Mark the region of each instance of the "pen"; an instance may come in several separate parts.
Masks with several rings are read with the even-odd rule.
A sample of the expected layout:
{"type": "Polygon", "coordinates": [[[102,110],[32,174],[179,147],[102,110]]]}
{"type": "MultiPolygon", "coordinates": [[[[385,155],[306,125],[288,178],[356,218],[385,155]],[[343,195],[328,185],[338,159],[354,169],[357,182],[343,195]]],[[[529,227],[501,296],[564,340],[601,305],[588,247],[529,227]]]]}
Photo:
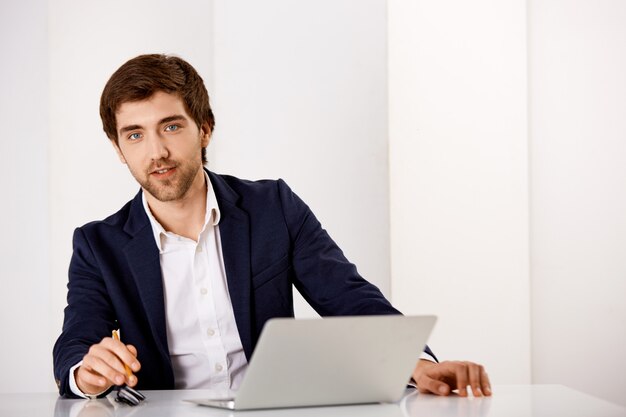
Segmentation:
{"type": "MultiPolygon", "coordinates": [[[[120,341],[119,330],[120,329],[116,330],[113,330],[112,332],[112,336],[114,340],[120,341]]],[[[129,379],[132,375],[132,373],[130,369],[126,363],[124,363],[124,365],[125,371],[129,379]]]]}
{"type": "MultiPolygon", "coordinates": [[[[136,406],[140,404],[144,399],[145,401],[145,396],[138,391],[134,390],[125,384],[119,387],[116,399],[117,402],[122,402],[131,406],[136,406]]],[[[112,336],[114,340],[120,341],[119,329],[112,331],[112,336]]],[[[132,375],[130,368],[124,363],[125,371],[129,380],[132,375]]]]}

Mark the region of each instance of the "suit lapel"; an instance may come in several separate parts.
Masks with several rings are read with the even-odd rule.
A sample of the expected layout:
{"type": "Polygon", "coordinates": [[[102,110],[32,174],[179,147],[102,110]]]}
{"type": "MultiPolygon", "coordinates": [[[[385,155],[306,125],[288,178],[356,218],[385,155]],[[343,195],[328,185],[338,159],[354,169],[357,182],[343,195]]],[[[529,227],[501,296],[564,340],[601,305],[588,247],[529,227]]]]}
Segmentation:
{"type": "Polygon", "coordinates": [[[221,216],[219,227],[222,250],[229,292],[237,326],[246,357],[250,359],[253,347],[252,340],[251,283],[250,254],[250,237],[249,218],[247,213],[237,206],[238,196],[223,179],[208,171],[219,205],[221,216]]]}
{"type": "Polygon", "coordinates": [[[144,310],[150,325],[150,329],[157,344],[160,354],[166,359],[166,363],[170,363],[166,331],[163,284],[161,271],[159,254],[148,218],[143,207],[141,190],[131,203],[129,218],[124,228],[125,232],[131,235],[132,239],[123,249],[134,279],[136,283],[144,310]]]}

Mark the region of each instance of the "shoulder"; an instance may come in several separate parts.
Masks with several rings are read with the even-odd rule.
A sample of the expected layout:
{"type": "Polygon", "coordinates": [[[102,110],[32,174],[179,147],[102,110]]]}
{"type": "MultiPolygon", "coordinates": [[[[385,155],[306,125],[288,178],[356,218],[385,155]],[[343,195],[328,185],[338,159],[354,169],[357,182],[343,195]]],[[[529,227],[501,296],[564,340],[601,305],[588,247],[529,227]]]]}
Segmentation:
{"type": "Polygon", "coordinates": [[[216,179],[231,188],[233,191],[246,194],[251,193],[253,194],[258,193],[266,193],[275,190],[280,186],[286,186],[286,183],[281,179],[262,179],[254,180],[244,179],[230,175],[224,174],[217,174],[211,172],[210,176],[212,180],[216,179]]]}
{"type": "Polygon", "coordinates": [[[296,195],[283,179],[272,180],[266,179],[252,181],[226,175],[209,174],[221,209],[230,205],[236,206],[251,214],[255,214],[264,218],[278,215],[285,220],[290,217],[302,217],[310,211],[309,207],[296,195]]]}
{"type": "Polygon", "coordinates": [[[274,200],[278,202],[287,194],[293,193],[290,188],[283,179],[266,179],[254,180],[242,179],[231,175],[217,174],[208,172],[217,197],[221,200],[228,200],[233,202],[248,203],[252,203],[264,201],[266,202],[274,200]]]}
{"type": "Polygon", "coordinates": [[[106,235],[120,233],[124,233],[124,229],[128,224],[130,219],[144,213],[141,198],[141,192],[139,192],[133,199],[129,201],[122,207],[118,211],[103,219],[89,222],[77,228],[76,230],[87,236],[100,235],[106,235]]]}

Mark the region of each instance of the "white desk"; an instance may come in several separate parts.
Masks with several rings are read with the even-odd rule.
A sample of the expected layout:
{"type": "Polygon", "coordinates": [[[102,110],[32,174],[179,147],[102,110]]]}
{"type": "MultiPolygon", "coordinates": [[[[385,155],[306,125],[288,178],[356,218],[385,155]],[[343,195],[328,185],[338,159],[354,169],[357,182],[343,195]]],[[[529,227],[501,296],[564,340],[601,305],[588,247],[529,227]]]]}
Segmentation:
{"type": "Polygon", "coordinates": [[[184,416],[227,417],[235,415],[239,417],[396,417],[414,416],[418,417],[479,417],[483,416],[504,417],[626,417],[626,409],[560,385],[508,386],[494,386],[494,396],[490,398],[439,397],[427,395],[419,395],[414,391],[408,391],[400,403],[352,406],[307,408],[234,412],[199,406],[181,401],[186,398],[197,398],[205,396],[206,392],[201,390],[161,391],[143,391],[147,398],[139,407],[130,407],[108,399],[92,400],[71,400],[58,398],[55,393],[33,394],[0,394],[0,417],[64,417],[180,417],[184,416]]]}

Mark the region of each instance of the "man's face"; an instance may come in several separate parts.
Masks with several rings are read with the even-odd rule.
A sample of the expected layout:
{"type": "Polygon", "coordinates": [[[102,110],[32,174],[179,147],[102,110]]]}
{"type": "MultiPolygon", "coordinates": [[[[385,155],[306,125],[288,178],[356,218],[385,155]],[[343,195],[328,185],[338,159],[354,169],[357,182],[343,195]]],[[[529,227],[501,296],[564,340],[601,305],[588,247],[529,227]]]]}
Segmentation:
{"type": "Polygon", "coordinates": [[[171,201],[183,199],[194,181],[200,174],[202,166],[201,155],[201,148],[208,145],[210,138],[210,131],[207,124],[198,127],[186,111],[183,101],[178,95],[161,92],[157,92],[146,100],[123,103],[116,113],[118,144],[113,144],[122,162],[127,164],[132,175],[146,191],[160,201],[171,201]]]}

